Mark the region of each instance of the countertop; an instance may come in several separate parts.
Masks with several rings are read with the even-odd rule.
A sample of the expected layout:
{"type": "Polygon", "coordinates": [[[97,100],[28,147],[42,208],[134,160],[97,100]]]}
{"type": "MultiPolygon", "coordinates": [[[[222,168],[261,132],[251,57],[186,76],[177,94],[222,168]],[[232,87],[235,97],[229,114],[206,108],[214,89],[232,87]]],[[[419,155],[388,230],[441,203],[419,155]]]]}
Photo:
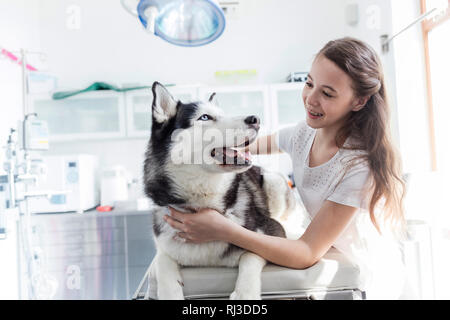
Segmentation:
{"type": "Polygon", "coordinates": [[[155,205],[150,204],[149,208],[144,210],[138,210],[136,201],[122,201],[115,205],[112,211],[102,212],[98,211],[94,208],[83,212],[83,213],[72,212],[52,213],[37,213],[32,215],[35,216],[45,217],[50,216],[59,216],[72,217],[76,216],[95,217],[118,216],[141,215],[151,215],[152,210],[155,208],[155,205]]]}

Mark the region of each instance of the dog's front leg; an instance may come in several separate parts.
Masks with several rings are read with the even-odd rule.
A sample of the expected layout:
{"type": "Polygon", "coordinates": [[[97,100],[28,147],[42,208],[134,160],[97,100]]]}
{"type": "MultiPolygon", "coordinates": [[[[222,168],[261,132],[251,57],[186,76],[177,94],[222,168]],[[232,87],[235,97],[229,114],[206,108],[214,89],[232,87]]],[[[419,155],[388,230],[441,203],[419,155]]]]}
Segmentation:
{"type": "Polygon", "coordinates": [[[261,300],[261,273],[263,268],[266,264],[266,260],[255,254],[250,252],[246,252],[241,255],[239,262],[239,270],[235,288],[234,292],[230,294],[230,299],[235,300],[261,300]]]}
{"type": "Polygon", "coordinates": [[[177,262],[169,256],[163,252],[158,252],[155,258],[155,267],[157,287],[157,291],[158,299],[163,300],[183,300],[184,298],[182,287],[183,285],[179,266],[177,262]]]}

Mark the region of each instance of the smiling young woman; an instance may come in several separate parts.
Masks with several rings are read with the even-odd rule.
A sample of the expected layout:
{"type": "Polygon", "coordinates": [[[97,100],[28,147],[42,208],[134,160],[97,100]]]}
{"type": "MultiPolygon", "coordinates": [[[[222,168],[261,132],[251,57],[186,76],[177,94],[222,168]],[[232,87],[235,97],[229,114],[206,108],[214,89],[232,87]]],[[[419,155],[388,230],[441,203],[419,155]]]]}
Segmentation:
{"type": "Polygon", "coordinates": [[[328,42],[315,57],[302,95],[307,117],[296,125],[285,128],[271,135],[260,138],[247,149],[256,154],[284,152],[288,153],[292,161],[296,187],[311,219],[311,223],[299,239],[294,240],[264,235],[245,229],[211,209],[200,210],[197,214],[184,214],[172,209],[166,221],[173,227],[180,230],[179,236],[194,243],[218,240],[225,241],[253,252],[274,263],[293,268],[304,269],[314,264],[333,246],[359,265],[369,297],[395,298],[399,295],[403,285],[401,256],[393,237],[389,237],[389,224],[401,231],[404,224],[403,205],[404,184],[401,178],[400,161],[390,140],[389,123],[389,107],[386,96],[382,66],[374,50],[363,42],[352,38],[344,38],[328,42]],[[381,292],[389,294],[382,296],[375,294],[381,292]]]}
{"type": "MultiPolygon", "coordinates": [[[[335,145],[339,148],[343,148],[366,151],[360,158],[368,163],[373,181],[369,209],[371,220],[379,232],[380,227],[375,214],[377,204],[382,206],[382,219],[396,229],[400,234],[404,232],[405,223],[403,207],[403,198],[405,191],[405,186],[401,176],[401,165],[400,158],[391,141],[389,123],[389,107],[381,62],[373,49],[362,42],[355,39],[344,38],[344,39],[329,42],[319,53],[318,57],[326,60],[344,72],[341,81],[336,81],[336,86],[350,81],[352,93],[345,92],[344,88],[337,87],[338,92],[342,92],[343,97],[335,96],[323,99],[321,104],[326,111],[332,109],[331,117],[334,122],[335,145]],[[344,146],[345,141],[349,136],[355,141],[349,146],[344,146]],[[349,99],[349,94],[353,97],[347,109],[345,107],[345,99],[349,99]],[[330,107],[328,101],[332,101],[333,107],[330,107]]],[[[308,89],[302,93],[305,103],[311,102],[308,89]]],[[[315,126],[311,121],[308,125],[315,126]]]]}

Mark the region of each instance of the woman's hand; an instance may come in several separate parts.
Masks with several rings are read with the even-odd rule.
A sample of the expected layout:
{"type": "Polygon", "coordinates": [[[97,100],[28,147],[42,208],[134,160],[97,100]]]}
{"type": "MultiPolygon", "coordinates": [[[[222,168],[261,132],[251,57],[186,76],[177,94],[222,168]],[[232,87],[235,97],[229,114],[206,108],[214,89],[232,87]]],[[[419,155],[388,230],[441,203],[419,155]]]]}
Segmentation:
{"type": "Polygon", "coordinates": [[[187,242],[194,243],[201,243],[220,240],[228,242],[229,233],[233,227],[234,222],[226,218],[216,210],[207,208],[199,210],[197,213],[183,213],[170,207],[169,208],[171,215],[165,215],[164,218],[169,225],[175,229],[179,230],[178,236],[187,242]]]}

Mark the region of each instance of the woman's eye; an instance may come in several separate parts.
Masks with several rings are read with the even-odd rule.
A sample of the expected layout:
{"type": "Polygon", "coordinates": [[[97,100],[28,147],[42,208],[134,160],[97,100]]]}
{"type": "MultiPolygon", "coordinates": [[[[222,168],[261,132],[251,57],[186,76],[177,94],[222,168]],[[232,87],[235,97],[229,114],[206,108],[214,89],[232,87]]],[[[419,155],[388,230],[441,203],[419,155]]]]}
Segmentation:
{"type": "Polygon", "coordinates": [[[323,94],[328,97],[330,98],[334,97],[333,96],[324,91],[323,90],[323,94]]]}
{"type": "Polygon", "coordinates": [[[311,82],[306,82],[306,85],[310,88],[313,86],[311,82]]]}
{"type": "Polygon", "coordinates": [[[206,121],[208,120],[212,120],[212,117],[206,114],[204,114],[197,119],[199,120],[206,121]]]}

